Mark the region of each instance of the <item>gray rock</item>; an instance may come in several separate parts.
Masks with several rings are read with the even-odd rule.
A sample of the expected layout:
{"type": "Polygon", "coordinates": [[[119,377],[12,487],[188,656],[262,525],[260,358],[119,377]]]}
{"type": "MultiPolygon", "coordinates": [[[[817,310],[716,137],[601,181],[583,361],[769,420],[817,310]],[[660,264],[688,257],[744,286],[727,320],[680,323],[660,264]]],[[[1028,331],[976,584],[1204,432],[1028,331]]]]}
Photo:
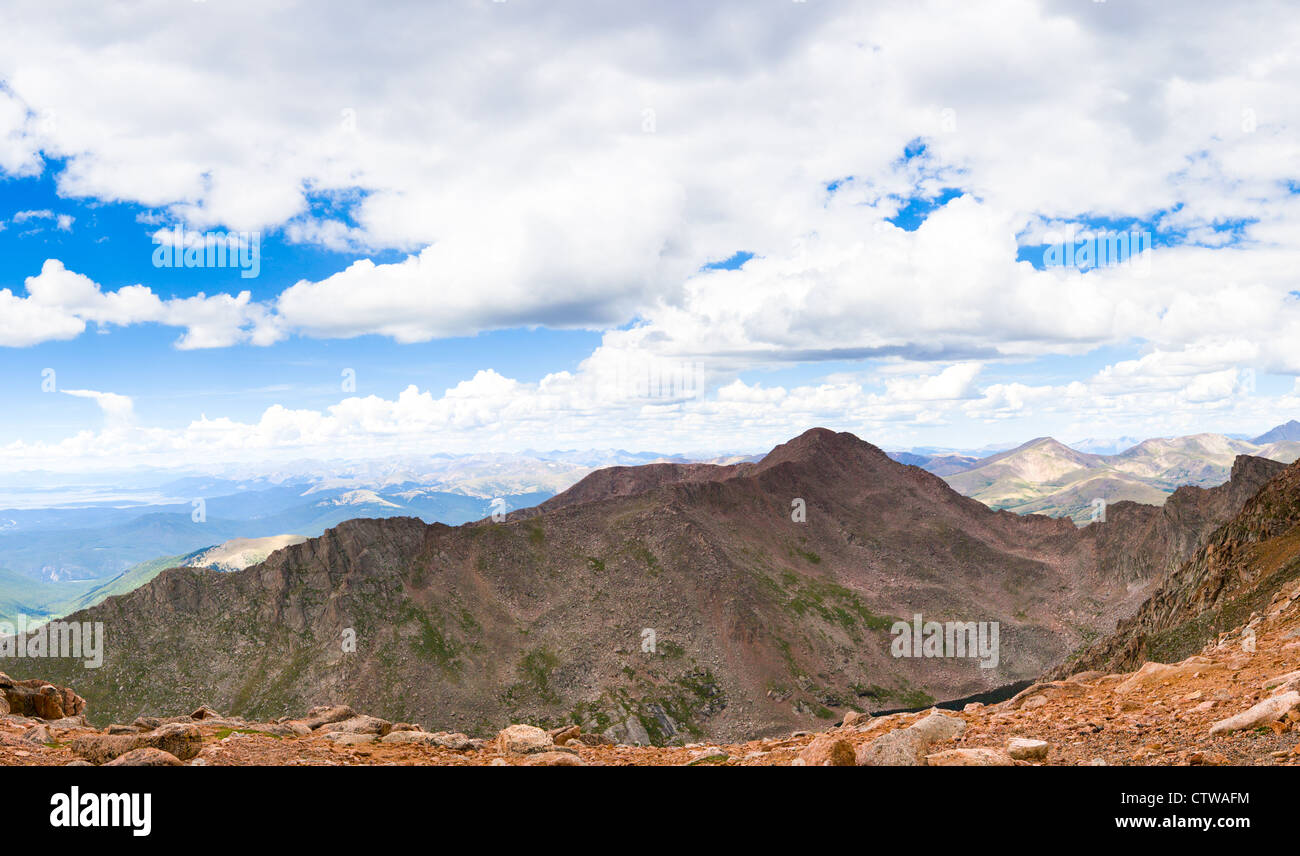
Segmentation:
{"type": "Polygon", "coordinates": [[[932,743],[946,741],[954,738],[962,733],[966,727],[965,721],[959,717],[943,713],[937,710],[912,725],[908,729],[919,733],[932,743]]]}
{"type": "Polygon", "coordinates": [[[498,749],[505,754],[527,754],[547,751],[554,748],[553,740],[548,732],[533,726],[521,724],[516,724],[507,727],[498,734],[497,741],[498,749]]]}
{"type": "Polygon", "coordinates": [[[460,751],[474,749],[478,742],[464,734],[441,732],[431,733],[420,731],[394,731],[383,737],[381,742],[388,744],[415,744],[460,751]]]}
{"type": "Polygon", "coordinates": [[[22,735],[21,739],[26,742],[41,745],[52,743],[54,739],[47,725],[40,725],[29,729],[22,735]]]}
{"type": "Polygon", "coordinates": [[[187,760],[197,755],[202,747],[202,737],[197,727],[192,724],[173,723],[165,725],[146,733],[115,735],[89,735],[73,738],[68,744],[74,753],[93,764],[103,764],[138,748],[153,748],[165,751],[181,760],[187,760]]]}
{"type": "Polygon", "coordinates": [[[382,736],[388,734],[391,730],[391,722],[375,717],[366,715],[358,715],[347,719],[330,723],[321,728],[327,732],[338,733],[368,734],[382,736]]]}
{"type": "Polygon", "coordinates": [[[1045,741],[1027,738],[1013,737],[1008,741],[1007,754],[1015,760],[1046,760],[1050,750],[1050,744],[1045,741]]]}
{"type": "Polygon", "coordinates": [[[925,754],[929,747],[929,742],[921,732],[908,728],[888,732],[856,750],[856,766],[926,766],[925,754]]]}
{"type": "Polygon", "coordinates": [[[1210,736],[1251,729],[1280,719],[1292,710],[1300,709],[1300,692],[1289,691],[1269,698],[1238,714],[1215,723],[1210,730],[1210,736]]]}

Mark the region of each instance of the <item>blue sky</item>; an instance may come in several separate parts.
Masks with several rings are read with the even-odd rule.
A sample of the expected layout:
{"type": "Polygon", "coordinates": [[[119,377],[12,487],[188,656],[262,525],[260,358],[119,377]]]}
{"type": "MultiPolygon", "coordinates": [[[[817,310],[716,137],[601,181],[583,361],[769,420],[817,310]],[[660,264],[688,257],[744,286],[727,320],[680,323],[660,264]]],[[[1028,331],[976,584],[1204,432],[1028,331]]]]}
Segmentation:
{"type": "Polygon", "coordinates": [[[1299,410],[1300,71],[1293,18],[1239,17],[1208,3],[1176,16],[1156,4],[1078,4],[1009,0],[1003,14],[814,2],[761,10],[729,0],[706,12],[672,4],[628,5],[597,21],[520,3],[390,11],[341,29],[348,8],[172,3],[120,13],[89,9],[82,27],[37,9],[0,34],[0,366],[0,458],[8,467],[82,470],[431,452],[612,447],[674,451],[758,451],[816,424],[852,431],[883,445],[970,448],[1051,434],[1063,438],[1263,431],[1299,410]],[[176,226],[204,238],[233,232],[259,236],[259,270],[155,267],[156,233],[176,226]],[[1148,233],[1146,250],[1124,264],[1050,265],[1048,249],[1112,229],[1148,233]],[[227,47],[235,38],[260,66],[234,61],[227,47]],[[42,370],[56,370],[57,393],[42,391],[42,370]]]}

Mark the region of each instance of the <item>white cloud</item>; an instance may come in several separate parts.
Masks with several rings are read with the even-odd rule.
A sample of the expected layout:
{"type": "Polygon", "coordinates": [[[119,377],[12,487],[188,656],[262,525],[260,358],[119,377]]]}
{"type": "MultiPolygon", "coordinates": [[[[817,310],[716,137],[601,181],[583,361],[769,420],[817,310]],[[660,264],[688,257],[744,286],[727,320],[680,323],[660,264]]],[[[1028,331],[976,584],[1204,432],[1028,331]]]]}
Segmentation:
{"type": "Polygon", "coordinates": [[[255,303],[249,292],[167,299],[147,283],[109,290],[53,259],[27,281],[27,296],[0,289],[0,345],[21,346],[80,336],[88,326],[173,325],[183,348],[273,344],[292,334],[333,339],[380,333],[402,343],[532,325],[606,330],[601,346],[580,368],[528,385],[485,371],[440,397],[412,388],[395,400],[351,399],[326,412],[279,408],[252,425],[203,420],[180,435],[137,433],[138,449],[265,448],[433,430],[496,432],[558,423],[560,437],[626,431],[628,414],[666,440],[704,430],[756,431],[769,440],[818,420],[849,426],[931,425],[958,418],[1000,421],[1075,408],[1092,421],[1180,424],[1214,407],[1258,415],[1292,400],[1247,395],[1245,372],[1300,373],[1300,301],[1294,296],[1300,197],[1292,189],[1300,153],[1300,21],[1284,2],[1254,2],[1246,11],[1203,0],[1182,4],[998,0],[991,4],[673,3],[602,8],[505,3],[369,8],[340,4],[180,3],[154,0],[125,9],[90,6],[72,21],[52,8],[33,8],[0,32],[0,170],[22,176],[40,170],[38,151],[67,162],[57,181],[63,196],[133,201],[163,212],[153,220],[201,229],[282,230],[286,239],[354,253],[394,248],[410,255],[393,265],[367,260],[255,303]],[[1086,217],[1151,218],[1188,242],[1152,251],[1148,266],[1041,271],[1015,259],[1022,244],[1086,217]],[[1134,347],[1145,353],[1075,381],[979,382],[1009,360],[1134,347]],[[664,364],[699,366],[708,396],[611,406],[610,378],[664,364]],[[907,369],[782,387],[737,379],[741,371],[862,357],[899,360],[907,369]],[[948,187],[966,191],[910,233],[889,223],[906,198],[948,187]],[[737,271],[699,270],[741,249],[756,255],[737,271]],[[920,137],[927,154],[901,162],[903,147],[920,137]]]}
{"type": "Polygon", "coordinates": [[[175,345],[182,349],[224,347],[244,342],[266,346],[281,337],[276,321],[264,307],[251,301],[251,293],[204,295],[163,300],[147,287],[140,285],[125,286],[115,291],[105,291],[87,276],[68,270],[59,260],[51,259],[45,262],[40,273],[25,280],[28,297],[15,296],[9,289],[0,290],[0,346],[21,347],[48,341],[74,338],[84,332],[87,323],[122,326],[152,322],[185,329],[175,345]]]}
{"type": "MultiPolygon", "coordinates": [[[[1171,13],[1152,3],[1097,4],[1012,0],[955,9],[949,4],[718,4],[550,10],[525,3],[359,11],[345,5],[178,4],[156,0],[125,12],[91,8],[75,23],[51,10],[35,10],[0,33],[0,76],[10,87],[0,125],[18,136],[11,171],[24,168],[23,146],[70,159],[58,182],[63,194],[142,202],[199,228],[284,229],[291,239],[337,248],[399,248],[414,255],[396,266],[361,263],[324,281],[294,285],[275,306],[287,327],[318,336],[386,335],[405,342],[513,325],[617,327],[640,313],[682,311],[698,326],[727,314],[729,344],[738,349],[803,348],[824,330],[853,347],[921,347],[936,333],[949,348],[1004,334],[1003,351],[1080,349],[1140,327],[1173,300],[1166,289],[1140,300],[1121,300],[1122,281],[1094,295],[1018,271],[1012,237],[1036,222],[1171,211],[1165,222],[1207,242],[1225,239],[1209,225],[1240,217],[1257,221],[1246,230],[1261,245],[1233,255],[1236,281],[1271,279],[1280,261],[1293,267],[1297,203],[1284,184],[1300,156],[1300,59],[1293,50],[1300,28],[1284,3],[1259,2],[1249,15],[1205,1],[1171,13]],[[682,286],[699,265],[742,248],[783,263],[760,286],[790,290],[761,308],[793,308],[792,330],[755,312],[724,312],[682,286]],[[975,196],[921,236],[867,233],[903,195],[958,184],[975,196]],[[826,203],[825,183],[852,177],[840,194],[859,194],[881,208],[826,203]],[[352,200],[351,222],[310,208],[315,197],[352,200]],[[929,160],[899,165],[903,145],[919,136],[927,141],[929,160]],[[231,61],[232,43],[263,58],[256,66],[231,61]],[[870,292],[844,307],[820,301],[855,289],[870,292]],[[996,311],[1004,319],[981,337],[978,326],[996,311]],[[876,321],[902,329],[873,334],[876,321]]],[[[742,300],[752,277],[728,289],[742,300]]]]}
{"type": "Polygon", "coordinates": [[[114,393],[91,390],[74,389],[61,391],[66,395],[94,400],[99,407],[104,416],[106,427],[110,430],[119,430],[127,426],[133,421],[134,411],[133,401],[130,397],[114,393]]]}

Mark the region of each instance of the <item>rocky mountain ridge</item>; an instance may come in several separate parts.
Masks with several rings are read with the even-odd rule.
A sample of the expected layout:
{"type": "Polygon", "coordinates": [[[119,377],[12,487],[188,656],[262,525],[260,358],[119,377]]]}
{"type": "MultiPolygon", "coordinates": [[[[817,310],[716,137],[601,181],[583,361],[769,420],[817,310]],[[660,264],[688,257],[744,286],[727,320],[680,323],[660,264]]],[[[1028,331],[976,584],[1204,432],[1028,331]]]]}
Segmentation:
{"type": "Polygon", "coordinates": [[[815,429],[773,450],[761,462],[719,467],[674,465],[588,477],[547,508],[453,528],[408,518],[349,521],[237,574],[174,568],[134,591],[71,617],[107,627],[105,666],[92,672],[53,660],[45,677],[78,686],[99,716],[121,719],[208,702],[242,716],[277,717],[320,703],[342,700],[396,721],[434,720],[482,736],[512,721],[579,725],[615,740],[669,743],[805,729],[851,712],[908,707],[979,692],[1041,674],[1134,609],[1169,555],[1191,544],[1267,473],[1268,463],[1243,463],[1236,487],[1190,492],[1168,509],[1117,506],[1103,527],[1080,530],[1068,521],[991,511],[927,472],[900,464],[854,436],[815,429]],[[892,657],[890,626],[917,613],[938,619],[999,622],[1002,654],[996,668],[983,669],[973,660],[892,657]]]}

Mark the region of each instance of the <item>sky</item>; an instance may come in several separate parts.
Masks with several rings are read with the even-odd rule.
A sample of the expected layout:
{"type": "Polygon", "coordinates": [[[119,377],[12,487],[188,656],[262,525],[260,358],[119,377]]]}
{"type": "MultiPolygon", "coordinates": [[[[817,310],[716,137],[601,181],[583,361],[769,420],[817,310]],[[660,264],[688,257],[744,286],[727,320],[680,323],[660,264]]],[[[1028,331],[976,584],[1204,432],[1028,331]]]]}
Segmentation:
{"type": "Polygon", "coordinates": [[[144,0],[66,10],[43,3],[0,3],[0,468],[70,471],[399,454],[604,448],[674,452],[760,451],[818,424],[886,446],[972,448],[1048,435],[1064,440],[1209,432],[1255,434],[1300,415],[1300,26],[1290,3],[997,0],[983,4],[740,0],[603,4],[517,0],[370,4],[144,0]]]}

